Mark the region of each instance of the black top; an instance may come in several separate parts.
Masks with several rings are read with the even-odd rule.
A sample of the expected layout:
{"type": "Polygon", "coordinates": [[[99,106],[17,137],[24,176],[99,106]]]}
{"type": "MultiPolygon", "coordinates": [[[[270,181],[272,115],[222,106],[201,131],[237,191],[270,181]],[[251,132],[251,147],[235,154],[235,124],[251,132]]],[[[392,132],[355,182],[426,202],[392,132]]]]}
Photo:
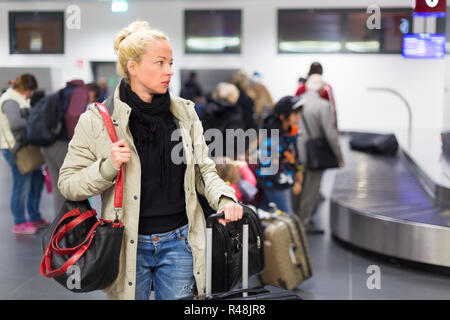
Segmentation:
{"type": "Polygon", "coordinates": [[[186,167],[185,160],[180,164],[175,164],[171,159],[172,149],[181,143],[181,137],[175,141],[169,141],[172,134],[177,128],[172,114],[169,109],[170,105],[170,94],[160,95],[155,95],[151,103],[144,103],[130,88],[129,86],[122,81],[120,95],[121,100],[129,105],[132,110],[130,115],[129,126],[141,162],[141,192],[139,226],[139,234],[151,234],[167,232],[178,228],[188,223],[186,212],[184,185],[184,178],[186,167]],[[148,131],[148,137],[143,138],[145,129],[148,131]],[[153,133],[155,137],[149,138],[153,133]]]}

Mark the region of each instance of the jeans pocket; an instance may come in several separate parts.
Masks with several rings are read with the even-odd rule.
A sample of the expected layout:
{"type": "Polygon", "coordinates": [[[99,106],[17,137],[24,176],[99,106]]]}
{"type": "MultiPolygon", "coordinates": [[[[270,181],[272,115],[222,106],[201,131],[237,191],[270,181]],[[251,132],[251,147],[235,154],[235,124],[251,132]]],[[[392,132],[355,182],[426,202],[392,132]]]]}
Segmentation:
{"type": "Polygon", "coordinates": [[[185,238],[182,241],[184,242],[185,248],[189,253],[192,253],[191,247],[188,241],[187,237],[183,237],[185,238]]]}

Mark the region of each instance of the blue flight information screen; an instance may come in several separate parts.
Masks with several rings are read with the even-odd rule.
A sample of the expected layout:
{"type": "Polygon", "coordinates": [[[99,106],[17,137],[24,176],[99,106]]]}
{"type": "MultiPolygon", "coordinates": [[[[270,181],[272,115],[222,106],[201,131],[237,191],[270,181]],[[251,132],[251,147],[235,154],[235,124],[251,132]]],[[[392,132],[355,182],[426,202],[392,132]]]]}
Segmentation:
{"type": "Polygon", "coordinates": [[[403,44],[402,55],[406,58],[420,58],[427,59],[444,58],[446,51],[446,34],[403,34],[403,44]]]}

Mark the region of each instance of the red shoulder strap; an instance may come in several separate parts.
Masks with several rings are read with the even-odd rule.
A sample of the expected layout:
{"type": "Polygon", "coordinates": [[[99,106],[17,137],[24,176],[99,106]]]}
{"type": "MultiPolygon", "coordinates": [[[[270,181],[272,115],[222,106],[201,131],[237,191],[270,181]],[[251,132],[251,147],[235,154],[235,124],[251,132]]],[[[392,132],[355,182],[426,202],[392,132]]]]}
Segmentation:
{"type": "MultiPolygon", "coordinates": [[[[99,103],[95,103],[95,104],[99,110],[104,122],[106,128],[112,142],[114,143],[118,141],[118,138],[111,118],[107,108],[104,104],[99,103]]],[[[123,164],[122,164],[116,181],[114,197],[114,208],[122,208],[123,202],[123,164]]]]}

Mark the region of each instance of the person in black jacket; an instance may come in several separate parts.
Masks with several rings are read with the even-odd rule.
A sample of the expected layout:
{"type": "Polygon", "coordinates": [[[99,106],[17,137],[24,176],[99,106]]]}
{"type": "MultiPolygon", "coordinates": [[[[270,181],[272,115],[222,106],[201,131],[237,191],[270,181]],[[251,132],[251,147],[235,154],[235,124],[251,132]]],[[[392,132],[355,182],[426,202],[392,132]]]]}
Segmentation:
{"type": "Polygon", "coordinates": [[[180,93],[180,97],[191,101],[196,102],[197,99],[203,96],[203,92],[200,86],[197,81],[197,76],[196,72],[190,72],[188,81],[185,82],[183,87],[180,93]]]}
{"type": "Polygon", "coordinates": [[[222,135],[223,149],[221,154],[212,154],[213,157],[228,155],[235,160],[237,147],[236,143],[226,138],[226,130],[230,129],[234,130],[239,129],[245,130],[245,124],[242,119],[243,118],[241,106],[237,103],[239,95],[239,90],[232,84],[223,82],[218,84],[216,88],[204,107],[200,118],[202,122],[205,132],[209,129],[216,129],[220,131],[222,135]]]}

